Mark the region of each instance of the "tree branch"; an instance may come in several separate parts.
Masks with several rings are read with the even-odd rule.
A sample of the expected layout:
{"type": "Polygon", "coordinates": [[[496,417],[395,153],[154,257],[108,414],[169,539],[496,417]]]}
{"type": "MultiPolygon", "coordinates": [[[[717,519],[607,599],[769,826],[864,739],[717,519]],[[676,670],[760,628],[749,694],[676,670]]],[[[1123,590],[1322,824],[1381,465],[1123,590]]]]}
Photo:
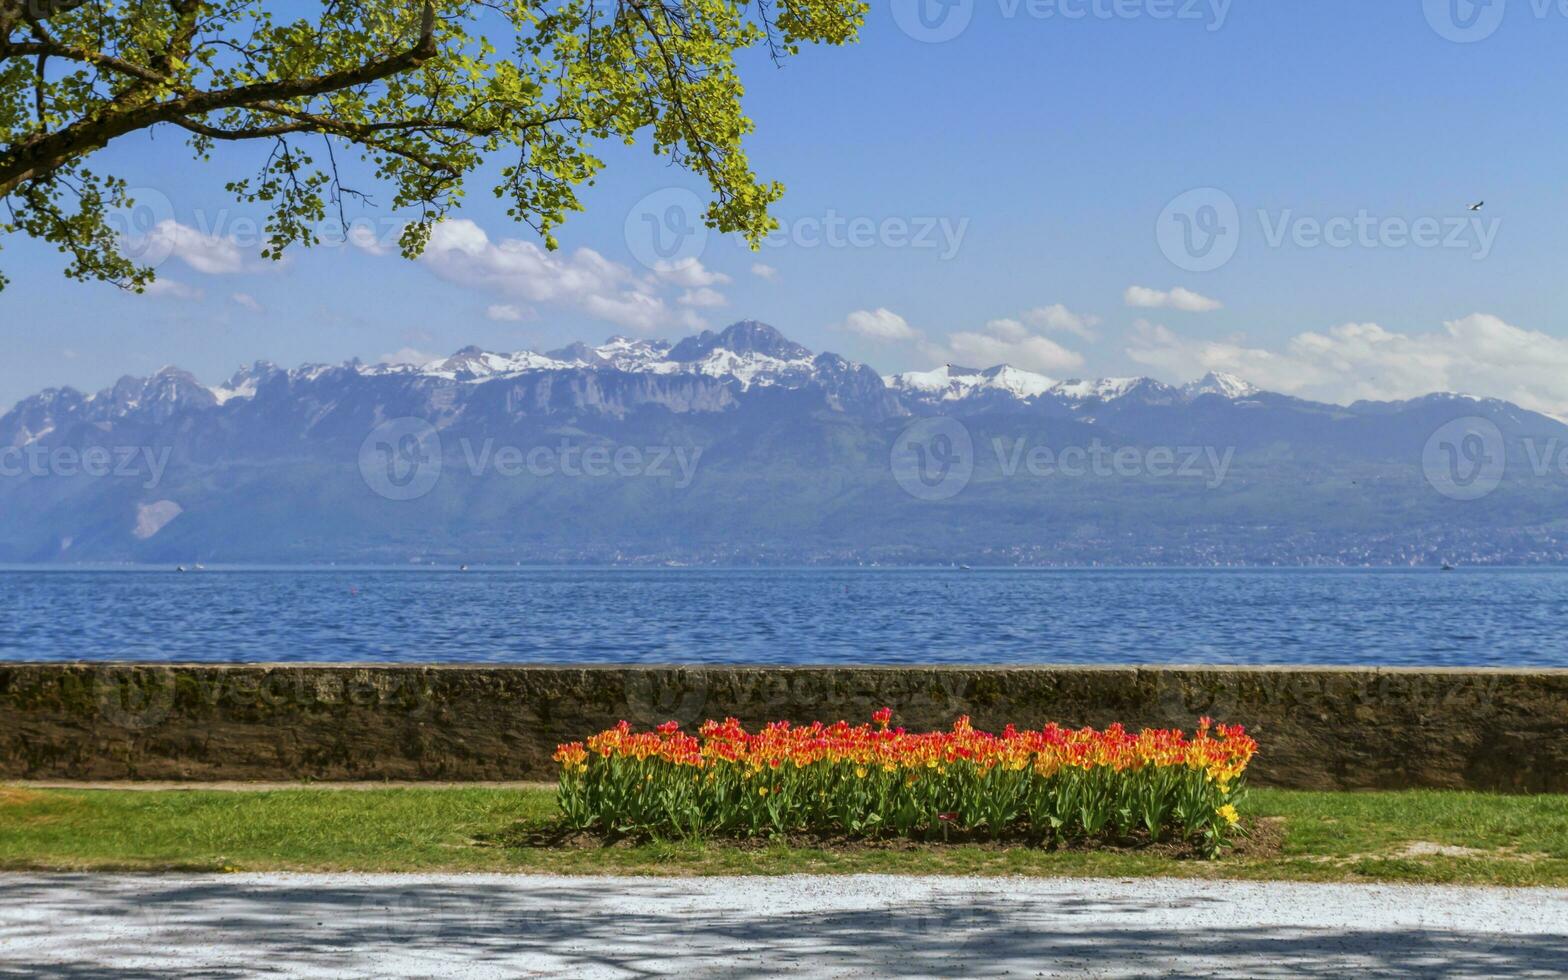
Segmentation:
{"type": "Polygon", "coordinates": [[[437,53],[434,37],[434,22],[435,10],[432,0],[426,0],[422,13],[419,39],[411,49],[378,62],[373,62],[350,69],[302,79],[283,79],[211,92],[195,93],[184,98],[160,104],[182,114],[198,114],[217,109],[239,107],[265,100],[304,98],[371,83],[419,66],[437,53]]]}
{"type": "Polygon", "coordinates": [[[209,138],[228,141],[238,141],[267,138],[294,133],[313,131],[316,127],[309,123],[299,122],[267,127],[259,127],[227,130],[207,125],[187,117],[173,117],[169,121],[187,130],[209,138]]]}
{"type": "Polygon", "coordinates": [[[437,52],[434,35],[435,11],[434,0],[424,0],[419,37],[411,48],[390,57],[353,68],[302,79],[282,79],[210,92],[195,92],[175,99],[132,107],[106,116],[84,119],[54,133],[34,137],[0,156],[0,197],[13,191],[22,181],[49,171],[62,162],[107,144],[110,140],[155,124],[227,108],[239,108],[265,101],[307,97],[374,82],[421,65],[437,52]]]}
{"type": "Polygon", "coordinates": [[[66,45],[51,40],[16,43],[0,48],[0,52],[9,55],[35,55],[58,58],[95,66],[101,66],[131,77],[151,82],[168,82],[167,76],[129,61],[88,49],[66,45]]]}
{"type": "Polygon", "coordinates": [[[27,20],[42,22],[69,12],[85,4],[89,0],[0,0],[0,25],[27,20]]]}

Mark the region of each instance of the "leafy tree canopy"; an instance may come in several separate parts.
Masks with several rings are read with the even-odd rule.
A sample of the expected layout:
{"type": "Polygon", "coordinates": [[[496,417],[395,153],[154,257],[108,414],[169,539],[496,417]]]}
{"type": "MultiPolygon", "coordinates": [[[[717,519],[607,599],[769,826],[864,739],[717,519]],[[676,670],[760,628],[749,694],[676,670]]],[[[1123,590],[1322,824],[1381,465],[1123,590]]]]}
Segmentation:
{"type": "Polygon", "coordinates": [[[854,41],[867,9],[864,0],[561,0],[543,4],[500,0],[0,0],[0,232],[25,234],[53,243],[71,258],[66,275],[141,289],[154,274],[121,255],[109,215],[130,204],[124,179],[88,167],[92,154],[116,139],[160,126],[180,128],[197,156],[205,160],[220,141],[257,143],[257,167],[225,185],[238,199],[267,208],[265,255],[276,259],[290,244],[311,245],[331,203],[355,192],[338,183],[338,154],[359,154],[391,195],[391,205],[415,215],[400,235],[403,255],[418,256],[436,222],[460,200],[466,177],[493,154],[501,166],[496,192],[515,219],[533,226],[553,248],[552,228],[580,206],[576,191],[602,168],[594,143],[650,131],[654,151],[705,177],[714,194],[705,219],[711,228],[743,233],[754,245],[776,225],[767,212],[783,187],[757,178],[741,145],[753,122],[742,113],[736,52],[761,45],[778,61],[808,43],[842,44],[854,41]]]}

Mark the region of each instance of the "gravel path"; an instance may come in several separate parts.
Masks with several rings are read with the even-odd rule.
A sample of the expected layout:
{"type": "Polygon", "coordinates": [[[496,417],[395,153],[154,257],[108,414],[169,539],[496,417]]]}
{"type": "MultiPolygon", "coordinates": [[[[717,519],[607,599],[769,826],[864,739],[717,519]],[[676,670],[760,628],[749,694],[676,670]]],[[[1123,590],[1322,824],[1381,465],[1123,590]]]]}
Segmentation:
{"type": "Polygon", "coordinates": [[[210,976],[742,976],[1368,976],[1568,976],[1568,890],[1518,890],[1147,880],[1052,880],[858,877],[651,879],[476,875],[200,875],[178,876],[0,874],[0,976],[156,976],[172,971],[210,976]]]}

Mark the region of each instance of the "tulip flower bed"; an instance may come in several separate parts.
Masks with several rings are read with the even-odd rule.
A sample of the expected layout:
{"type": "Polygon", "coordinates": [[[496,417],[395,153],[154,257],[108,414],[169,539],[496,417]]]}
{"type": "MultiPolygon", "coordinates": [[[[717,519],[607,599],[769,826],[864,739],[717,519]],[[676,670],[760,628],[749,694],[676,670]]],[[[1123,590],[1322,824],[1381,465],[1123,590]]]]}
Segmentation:
{"type": "Polygon", "coordinates": [[[651,732],[635,732],[624,722],[585,741],[560,745],[554,757],[561,766],[559,804],[569,828],[615,835],[664,835],[692,838],[806,834],[948,840],[949,835],[1025,838],[1046,845],[1115,840],[1180,841],[1213,856],[1235,835],[1243,773],[1258,747],[1241,726],[1216,725],[1204,718],[1191,738],[1176,730],[1067,729],[1054,725],[1024,732],[1009,726],[999,735],[976,730],[962,717],[946,732],[913,733],[890,727],[891,711],[883,708],[870,725],[773,723],[751,734],[734,719],[705,723],[694,738],[672,721],[651,732]]]}

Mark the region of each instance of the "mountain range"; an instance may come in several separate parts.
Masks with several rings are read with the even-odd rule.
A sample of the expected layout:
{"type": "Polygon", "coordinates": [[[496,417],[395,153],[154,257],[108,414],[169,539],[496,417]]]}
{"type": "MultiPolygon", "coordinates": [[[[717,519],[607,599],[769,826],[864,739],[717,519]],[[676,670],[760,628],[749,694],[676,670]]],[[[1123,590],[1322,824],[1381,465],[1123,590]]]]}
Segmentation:
{"type": "Polygon", "coordinates": [[[473,346],[427,364],[251,365],[213,387],[174,367],[91,394],[55,387],[21,401],[0,419],[0,562],[277,562],[960,563],[1014,565],[1551,563],[1568,559],[1568,524],[1562,522],[1568,425],[1503,401],[1442,393],[1409,400],[1332,405],[1271,392],[1218,372],[1177,387],[1147,377],[1061,381],[1006,365],[884,375],[833,353],[813,353],[764,323],[746,321],[672,342],[620,337],[543,352],[492,353],[473,346]]]}

